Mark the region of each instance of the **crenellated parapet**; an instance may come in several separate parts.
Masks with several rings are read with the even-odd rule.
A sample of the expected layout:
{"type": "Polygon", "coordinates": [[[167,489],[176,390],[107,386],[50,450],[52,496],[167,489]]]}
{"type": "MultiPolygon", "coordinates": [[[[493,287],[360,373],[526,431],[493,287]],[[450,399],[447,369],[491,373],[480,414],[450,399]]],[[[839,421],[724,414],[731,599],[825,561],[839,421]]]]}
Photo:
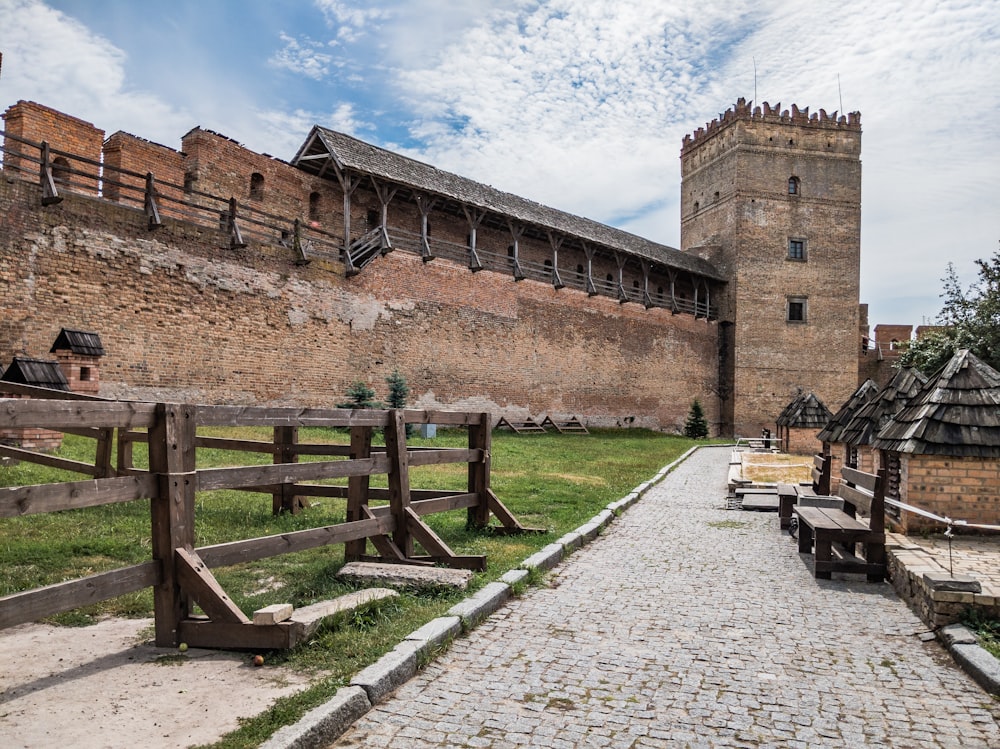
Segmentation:
{"type": "Polygon", "coordinates": [[[793,103],[790,109],[782,110],[780,102],[773,106],[766,102],[755,107],[741,96],[734,107],[727,110],[718,117],[692,133],[684,136],[682,153],[712,137],[736,121],[746,121],[794,125],[815,128],[861,131],[861,112],[852,112],[842,116],[836,111],[828,114],[823,108],[810,114],[809,107],[801,109],[793,103]]]}

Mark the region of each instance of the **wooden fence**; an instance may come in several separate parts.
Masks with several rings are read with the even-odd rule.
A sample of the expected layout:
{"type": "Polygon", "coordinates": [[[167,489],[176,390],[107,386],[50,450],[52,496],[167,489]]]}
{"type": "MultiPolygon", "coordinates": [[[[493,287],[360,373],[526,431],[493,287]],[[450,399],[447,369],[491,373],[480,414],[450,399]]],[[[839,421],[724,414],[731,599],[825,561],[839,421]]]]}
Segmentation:
{"type": "Polygon", "coordinates": [[[527,531],[490,489],[491,417],[486,413],[247,407],[108,401],[5,383],[4,388],[32,398],[0,398],[0,428],[40,427],[96,439],[95,462],[89,464],[2,445],[0,455],[82,473],[89,479],[59,483],[0,488],[0,518],[68,510],[145,499],[151,504],[151,559],[143,563],[0,598],[0,630],[153,586],[156,644],[230,648],[281,648],[294,646],[304,633],[292,621],[256,625],[227,596],[210,569],[333,544],[344,544],[346,560],[371,559],[390,562],[484,569],[485,557],[456,555],[421,518],[432,513],[466,508],[469,526],[485,530],[493,514],[501,523],[491,531],[513,533],[527,531]],[[195,548],[195,493],[230,488],[272,494],[274,511],[298,512],[313,497],[340,497],[348,500],[345,523],[195,548]],[[466,491],[410,489],[410,467],[466,462],[469,471],[466,491]],[[406,444],[406,425],[421,423],[468,428],[468,448],[412,448],[406,444]],[[271,454],[271,463],[249,466],[197,468],[197,449],[216,448],[271,454]],[[268,427],[273,430],[273,442],[198,436],[198,427],[268,427]],[[299,443],[299,427],[336,427],[350,430],[350,445],[299,443]],[[132,446],[140,440],[148,445],[148,470],[132,465],[132,446]],[[370,488],[370,476],[386,474],[388,489],[370,488]],[[375,429],[384,430],[385,448],[371,444],[375,429]],[[347,479],[346,487],[312,483],[325,479],[347,479]],[[197,603],[207,616],[193,617],[190,603],[197,603]],[[369,539],[378,556],[364,556],[369,539]],[[117,462],[112,465],[113,444],[117,443],[117,462]],[[298,463],[306,455],[322,459],[298,463]],[[415,541],[426,553],[414,554],[415,541]],[[370,506],[371,499],[389,502],[370,506]]]}

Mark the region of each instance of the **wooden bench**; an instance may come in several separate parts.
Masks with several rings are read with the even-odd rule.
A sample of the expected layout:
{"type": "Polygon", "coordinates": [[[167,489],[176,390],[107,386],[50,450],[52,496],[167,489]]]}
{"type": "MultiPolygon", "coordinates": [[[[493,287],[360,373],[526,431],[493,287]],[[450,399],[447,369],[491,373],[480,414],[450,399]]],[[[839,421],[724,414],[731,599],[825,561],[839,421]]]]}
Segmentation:
{"type": "Polygon", "coordinates": [[[565,421],[557,422],[547,415],[542,422],[542,427],[550,426],[554,428],[561,434],[571,433],[580,434],[589,434],[589,432],[581,420],[575,416],[565,421]]]}
{"type": "Polygon", "coordinates": [[[501,417],[495,428],[498,429],[507,428],[518,434],[528,433],[532,432],[539,433],[547,433],[545,427],[530,417],[523,421],[513,421],[509,420],[505,417],[501,417]]]}
{"type": "Polygon", "coordinates": [[[779,524],[781,529],[788,529],[792,516],[792,509],[798,502],[799,497],[806,496],[829,496],[831,492],[831,457],[816,453],[813,457],[813,467],[811,471],[812,480],[811,484],[795,484],[779,483],[776,488],[779,499],[779,524]]]}
{"type": "Polygon", "coordinates": [[[877,474],[866,473],[844,466],[836,495],[844,501],[844,510],[820,507],[795,506],[793,511],[798,520],[798,541],[799,553],[814,553],[814,574],[815,578],[830,579],[832,572],[848,572],[865,573],[869,582],[881,582],[886,575],[884,496],[885,474],[884,469],[877,474]],[[869,515],[867,525],[857,519],[858,512],[869,515]],[[861,556],[856,555],[860,544],[861,556]]]}

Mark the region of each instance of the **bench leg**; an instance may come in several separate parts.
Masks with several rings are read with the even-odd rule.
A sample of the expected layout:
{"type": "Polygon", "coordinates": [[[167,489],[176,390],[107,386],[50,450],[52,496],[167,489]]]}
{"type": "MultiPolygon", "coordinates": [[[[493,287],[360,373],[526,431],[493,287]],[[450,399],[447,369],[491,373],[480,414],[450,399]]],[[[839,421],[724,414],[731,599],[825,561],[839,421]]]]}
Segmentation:
{"type": "Polygon", "coordinates": [[[865,554],[865,559],[868,564],[876,564],[881,566],[881,570],[876,572],[871,572],[867,574],[867,578],[868,582],[881,582],[885,579],[886,561],[886,553],[884,544],[875,543],[870,544],[864,544],[865,554]]]}
{"type": "Polygon", "coordinates": [[[800,519],[798,530],[798,549],[799,553],[811,553],[813,545],[813,529],[800,519]]]}
{"type": "Polygon", "coordinates": [[[814,577],[820,579],[831,579],[831,571],[828,569],[820,571],[819,568],[819,562],[832,563],[832,544],[830,538],[822,534],[817,534],[815,540],[814,577]]]}

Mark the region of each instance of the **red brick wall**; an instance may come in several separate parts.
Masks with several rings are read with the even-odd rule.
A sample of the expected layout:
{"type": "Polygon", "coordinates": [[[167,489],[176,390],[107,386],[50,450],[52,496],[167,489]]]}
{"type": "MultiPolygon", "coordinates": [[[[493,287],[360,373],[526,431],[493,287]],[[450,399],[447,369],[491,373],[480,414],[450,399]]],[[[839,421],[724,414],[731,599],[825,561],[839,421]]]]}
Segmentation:
{"type": "MultiPolygon", "coordinates": [[[[95,163],[88,163],[66,156],[53,154],[53,158],[65,159],[70,169],[86,173],[92,177],[70,174],[68,178],[72,184],[70,189],[79,192],[97,194],[99,183],[97,177],[101,155],[104,132],[92,124],[36,103],[22,100],[7,109],[4,115],[4,130],[8,135],[34,142],[46,141],[52,149],[83,157],[95,163]]],[[[39,154],[38,149],[22,144],[9,137],[5,139],[5,148],[8,152],[4,160],[4,170],[13,172],[23,178],[37,180],[39,172],[37,161],[39,154]],[[13,156],[9,152],[22,153],[36,160],[32,161],[13,156]]]]}
{"type": "Polygon", "coordinates": [[[151,172],[155,179],[154,188],[158,197],[158,209],[161,217],[178,217],[183,214],[176,202],[183,200],[184,168],[183,155],[173,149],[118,131],[109,137],[103,146],[105,170],[104,198],[128,205],[143,207],[145,199],[146,173],[151,172]],[[117,170],[123,170],[132,174],[123,173],[117,170]]]}
{"type": "MultiPolygon", "coordinates": [[[[942,517],[989,525],[1000,525],[1000,460],[989,459],[900,454],[900,500],[942,517]]],[[[900,524],[902,532],[911,533],[926,529],[943,529],[943,525],[911,513],[904,513],[900,524]]]]}

